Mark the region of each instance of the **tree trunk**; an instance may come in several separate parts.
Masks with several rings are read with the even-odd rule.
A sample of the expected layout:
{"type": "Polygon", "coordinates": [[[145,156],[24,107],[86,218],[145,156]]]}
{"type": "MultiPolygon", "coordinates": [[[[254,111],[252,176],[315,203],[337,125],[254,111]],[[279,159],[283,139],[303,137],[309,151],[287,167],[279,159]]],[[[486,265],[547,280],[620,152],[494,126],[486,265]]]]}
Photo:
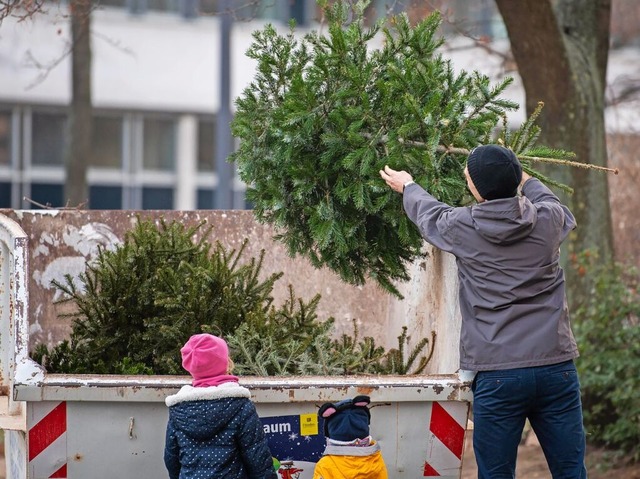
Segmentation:
{"type": "Polygon", "coordinates": [[[67,151],[65,167],[66,171],[65,196],[68,206],[88,205],[88,196],[87,170],[90,163],[92,130],[91,75],[91,51],[90,42],[91,0],[71,0],[72,62],[72,95],[69,126],[69,146],[67,151]]]}
{"type": "MultiPolygon", "coordinates": [[[[604,120],[604,98],[609,39],[610,0],[496,0],[508,32],[514,57],[525,88],[527,113],[531,113],[539,101],[543,101],[545,106],[538,122],[542,129],[541,144],[575,152],[579,161],[603,166],[607,164],[606,136],[604,120]]],[[[570,237],[568,253],[579,253],[588,249],[597,251],[601,261],[611,261],[613,257],[612,232],[607,177],[604,173],[578,168],[555,169],[551,175],[574,188],[574,194],[565,198],[577,219],[578,227],[570,237]]],[[[566,267],[570,301],[575,305],[580,304],[589,292],[590,286],[587,276],[581,278],[575,268],[566,267]]]]}

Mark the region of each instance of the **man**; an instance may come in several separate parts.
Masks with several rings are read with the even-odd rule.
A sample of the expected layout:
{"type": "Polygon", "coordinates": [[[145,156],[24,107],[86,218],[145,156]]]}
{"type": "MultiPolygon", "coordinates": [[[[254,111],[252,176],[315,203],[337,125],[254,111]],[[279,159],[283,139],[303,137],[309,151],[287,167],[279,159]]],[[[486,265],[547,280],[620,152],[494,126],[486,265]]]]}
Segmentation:
{"type": "Polygon", "coordinates": [[[573,215],[545,185],[523,172],[518,159],[511,150],[497,145],[475,147],[468,157],[465,172],[468,187],[479,204],[468,207],[452,207],[437,200],[413,181],[409,173],[385,167],[379,174],[393,190],[403,194],[403,203],[407,216],[417,225],[425,241],[456,256],[459,280],[459,297],[462,320],[460,347],[460,368],[477,372],[473,384],[474,450],[480,479],[514,478],[518,445],[527,418],[530,422],[540,442],[553,478],[579,479],[587,477],[584,462],[585,444],[579,383],[573,360],[579,355],[571,329],[565,291],[564,274],[559,264],[560,245],[576,225],[573,215]]]}

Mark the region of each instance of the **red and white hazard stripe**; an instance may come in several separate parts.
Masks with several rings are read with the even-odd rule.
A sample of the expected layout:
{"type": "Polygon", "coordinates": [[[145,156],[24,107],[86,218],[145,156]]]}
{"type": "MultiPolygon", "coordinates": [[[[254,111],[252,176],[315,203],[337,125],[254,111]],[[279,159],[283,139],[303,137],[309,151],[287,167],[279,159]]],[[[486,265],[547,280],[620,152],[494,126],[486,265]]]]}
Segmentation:
{"type": "Polygon", "coordinates": [[[27,420],[28,440],[29,478],[36,479],[67,478],[67,409],[66,402],[32,402],[27,420]]]}
{"type": "Polygon", "coordinates": [[[468,413],[468,403],[456,401],[449,402],[433,402],[431,406],[431,416],[429,422],[427,459],[424,464],[423,477],[439,477],[448,476],[459,477],[462,465],[462,459],[466,426],[468,413]]]}

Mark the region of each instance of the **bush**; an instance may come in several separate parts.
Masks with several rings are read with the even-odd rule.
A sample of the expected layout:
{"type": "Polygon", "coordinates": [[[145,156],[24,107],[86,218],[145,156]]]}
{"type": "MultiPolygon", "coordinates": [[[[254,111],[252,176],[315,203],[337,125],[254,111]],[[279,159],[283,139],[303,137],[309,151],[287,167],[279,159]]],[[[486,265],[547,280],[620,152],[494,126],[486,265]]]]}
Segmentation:
{"type": "Polygon", "coordinates": [[[592,274],[596,280],[588,301],[574,313],[574,328],[581,351],[581,356],[577,362],[581,380],[585,425],[588,441],[593,444],[631,454],[635,460],[640,460],[640,395],[640,320],[640,296],[638,290],[638,272],[634,269],[616,265],[608,267],[593,268],[592,255],[588,253],[579,258],[574,258],[580,274],[592,274]]]}
{"type": "Polygon", "coordinates": [[[181,365],[180,348],[192,334],[206,332],[224,337],[228,342],[239,373],[262,375],[307,374],[344,374],[374,372],[404,373],[423,369],[427,358],[421,358],[414,369],[412,365],[428,342],[423,339],[411,353],[406,366],[398,355],[408,341],[405,333],[399,337],[399,350],[386,351],[375,345],[371,337],[358,342],[356,329],[353,337],[346,336],[340,341],[332,340],[333,317],[319,322],[316,312],[319,295],[308,302],[296,297],[291,286],[289,300],[279,307],[273,306],[272,289],[283,273],[274,273],[263,280],[259,279],[264,255],[241,262],[246,240],[238,251],[227,251],[219,242],[212,246],[207,240],[211,228],[202,223],[188,228],[176,221],[168,224],[161,220],[157,225],[150,221],[139,222],[134,229],[126,234],[124,242],[112,251],[100,250],[97,258],[78,279],[67,275],[64,282],[52,283],[64,293],[60,303],[71,303],[75,310],[60,316],[74,318],[70,338],[51,348],[43,344],[36,346],[33,358],[52,373],[124,374],[186,374],[181,365]]]}

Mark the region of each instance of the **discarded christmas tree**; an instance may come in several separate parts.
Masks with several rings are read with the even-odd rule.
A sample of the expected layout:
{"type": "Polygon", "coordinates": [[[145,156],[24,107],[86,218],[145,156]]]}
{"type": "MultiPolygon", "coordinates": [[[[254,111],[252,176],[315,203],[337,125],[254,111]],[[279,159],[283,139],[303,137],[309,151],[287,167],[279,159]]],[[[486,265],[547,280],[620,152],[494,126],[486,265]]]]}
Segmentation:
{"type": "Polygon", "coordinates": [[[568,159],[571,154],[534,145],[539,132],[532,118],[512,133],[506,123],[506,113],[518,105],[501,97],[511,78],[492,85],[489,78],[477,72],[457,72],[437,51],[443,40],[435,36],[441,20],[436,13],[413,27],[404,15],[395,16],[370,28],[365,27],[361,10],[354,12],[340,1],[331,6],[325,6],[327,35],[313,32],[297,40],[292,27],[289,35],[279,35],[271,25],[254,33],[254,42],[246,54],[258,63],[255,77],[239,98],[231,132],[240,140],[240,147],[232,156],[242,179],[249,185],[248,194],[258,220],[276,226],[279,239],[286,244],[291,255],[306,255],[316,267],[328,266],[349,283],[362,285],[369,276],[384,288],[398,295],[394,282],[408,280],[407,263],[420,256],[423,242],[418,231],[401,211],[401,198],[387,187],[377,173],[386,165],[411,172],[415,180],[441,201],[458,206],[469,200],[462,170],[469,150],[480,144],[500,142],[521,157],[525,170],[531,172],[530,157],[568,159]]]}
{"type": "Polygon", "coordinates": [[[86,271],[78,277],[67,276],[63,282],[54,281],[54,285],[63,295],[58,302],[67,304],[71,310],[61,316],[73,318],[70,338],[50,348],[42,343],[35,348],[33,358],[51,373],[93,374],[183,374],[179,349],[192,334],[206,332],[222,336],[228,341],[239,373],[253,375],[348,374],[371,373],[404,374],[418,372],[423,369],[433,350],[434,337],[420,341],[408,353],[408,361],[401,356],[409,342],[405,332],[398,339],[398,349],[385,350],[368,337],[359,340],[357,328],[352,336],[345,335],[339,340],[332,339],[334,318],[318,318],[316,311],[321,296],[317,295],[308,302],[296,297],[291,286],[288,301],[278,306],[273,304],[272,291],[282,272],[261,277],[264,250],[258,258],[243,258],[246,240],[238,250],[227,250],[219,243],[209,243],[210,228],[203,223],[188,227],[176,221],[170,223],[160,220],[157,224],[152,221],[140,221],[113,250],[100,250],[97,258],[86,265],[86,271]]]}
{"type": "Polygon", "coordinates": [[[188,228],[178,222],[167,223],[161,220],[158,225],[151,221],[139,221],[114,250],[101,250],[96,259],[86,265],[86,271],[77,278],[66,276],[64,283],[55,281],[53,285],[63,293],[60,303],[69,303],[72,311],[63,315],[73,319],[71,338],[49,350],[43,345],[36,350],[35,358],[53,372],[120,374],[182,374],[179,350],[191,334],[206,332],[221,335],[231,334],[249,315],[264,315],[271,304],[271,291],[280,274],[274,274],[263,280],[258,279],[263,257],[240,261],[245,245],[238,250],[227,251],[220,243],[211,244],[208,240],[210,229],[202,223],[188,228]]]}

